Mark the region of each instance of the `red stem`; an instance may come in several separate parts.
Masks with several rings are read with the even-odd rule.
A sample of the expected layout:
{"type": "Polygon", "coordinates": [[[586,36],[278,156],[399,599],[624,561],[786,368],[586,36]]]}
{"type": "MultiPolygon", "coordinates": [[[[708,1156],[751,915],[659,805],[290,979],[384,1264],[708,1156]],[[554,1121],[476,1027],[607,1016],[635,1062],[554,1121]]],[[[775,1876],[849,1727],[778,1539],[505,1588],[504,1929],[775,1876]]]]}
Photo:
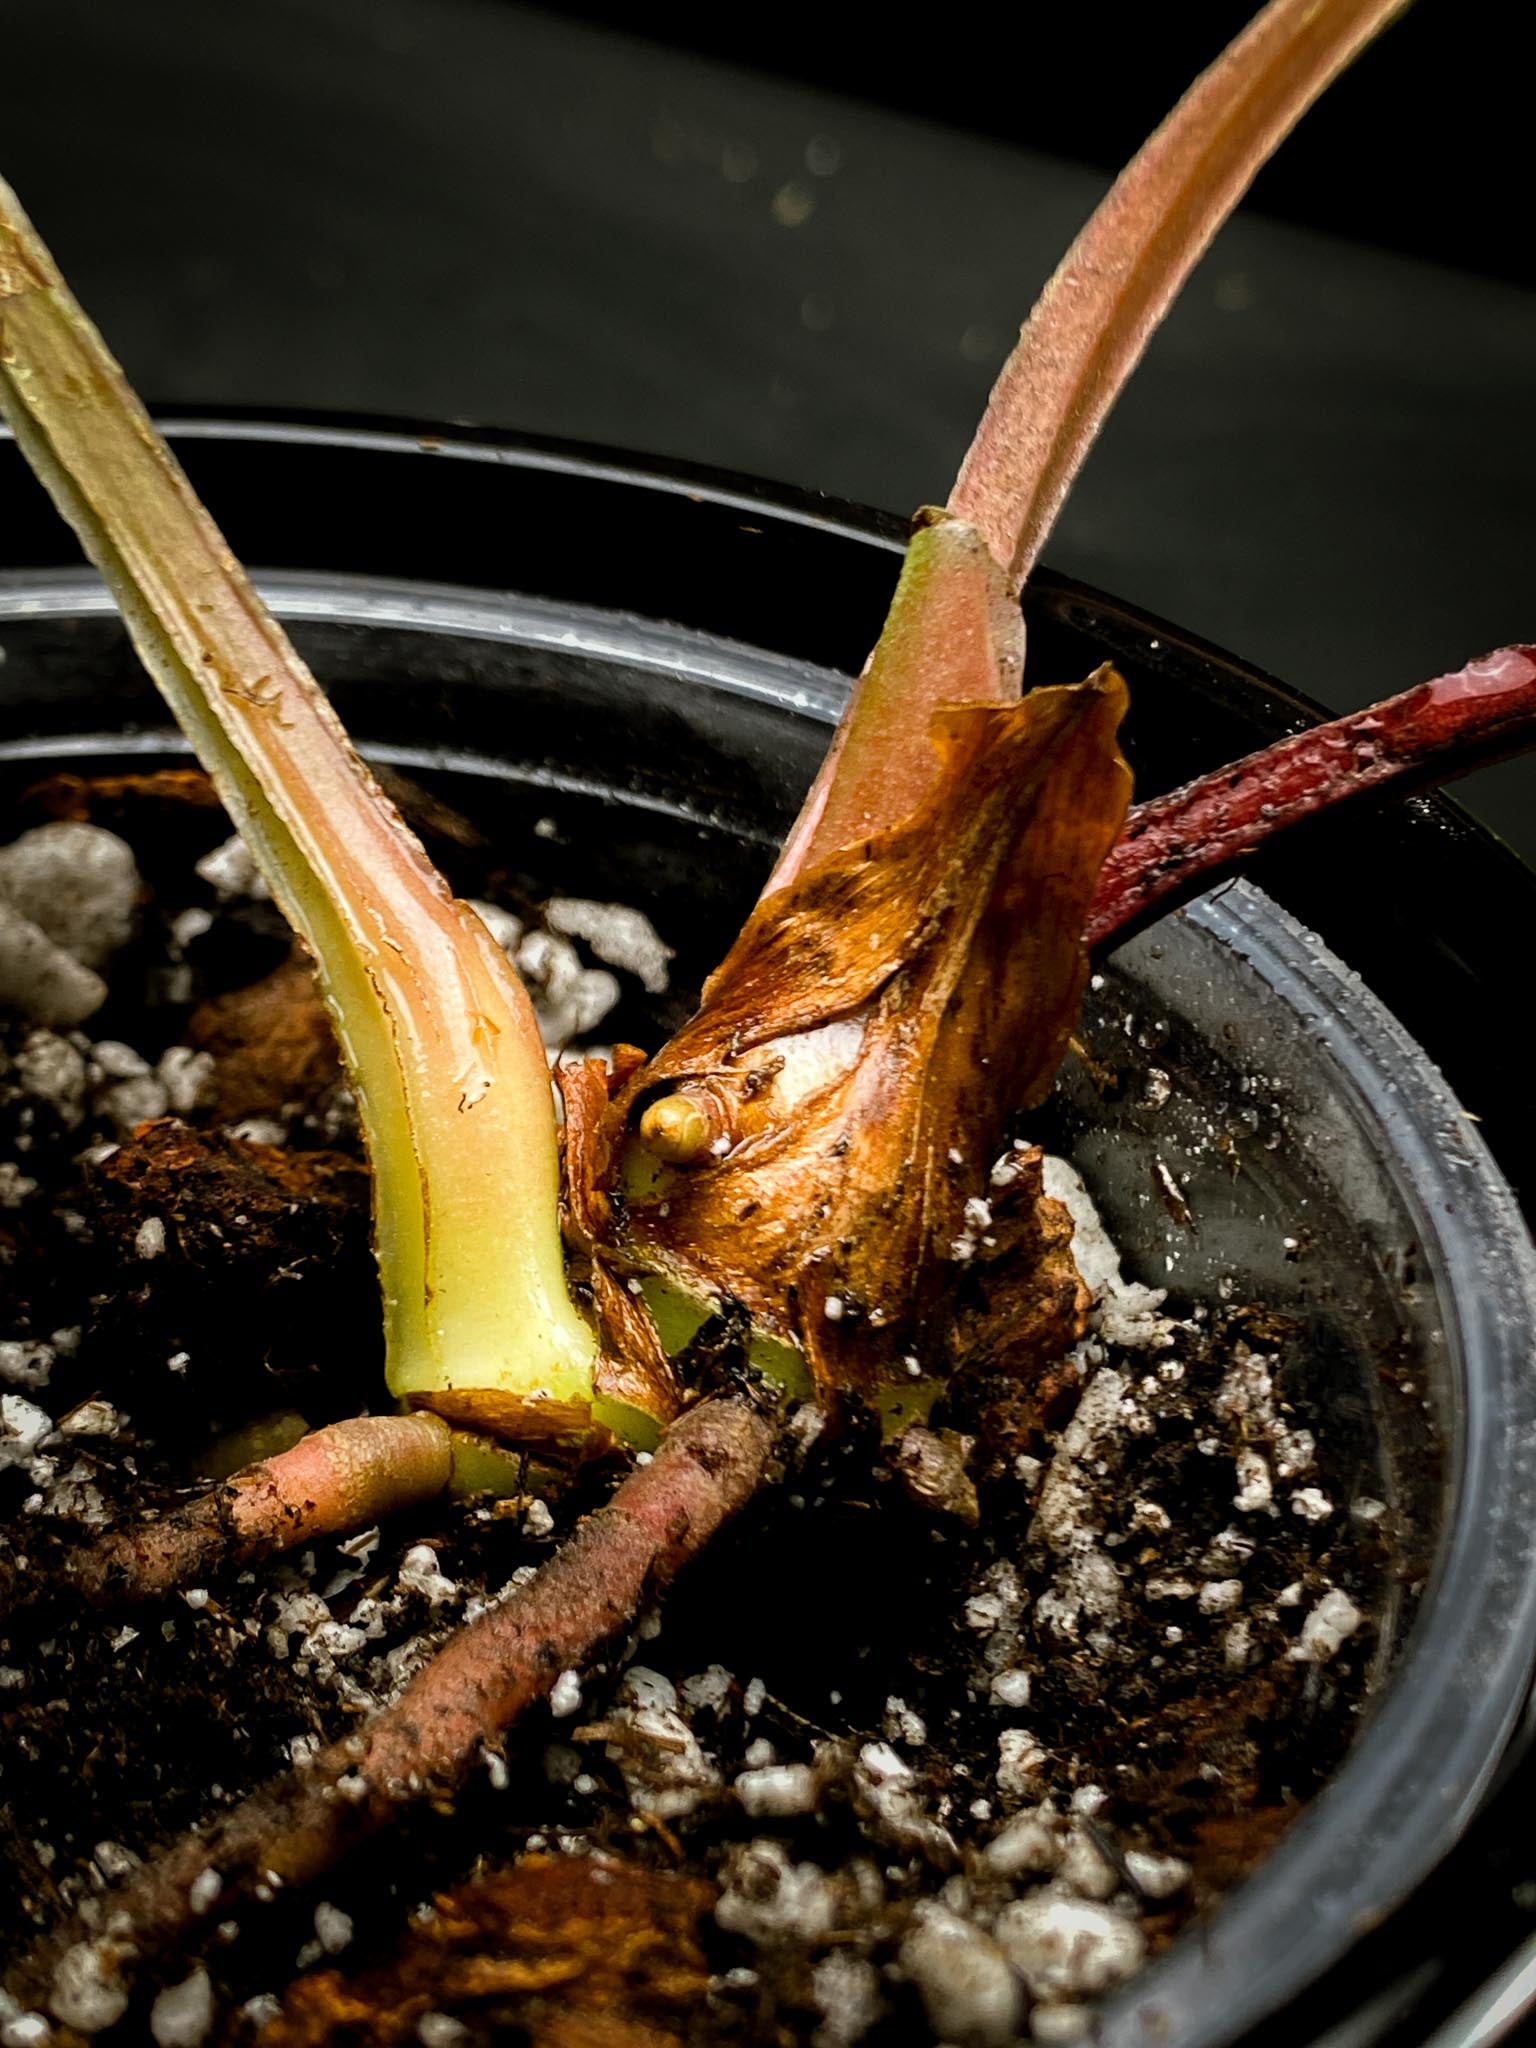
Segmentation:
{"type": "Polygon", "coordinates": [[[1389,786],[1427,786],[1525,748],[1536,733],[1536,647],[1513,645],[1383,702],[1293,736],[1135,809],[1102,871],[1084,935],[1090,948],[1100,947],[1197,892],[1213,876],[1263,846],[1279,832],[1347,801],[1389,786]]]}

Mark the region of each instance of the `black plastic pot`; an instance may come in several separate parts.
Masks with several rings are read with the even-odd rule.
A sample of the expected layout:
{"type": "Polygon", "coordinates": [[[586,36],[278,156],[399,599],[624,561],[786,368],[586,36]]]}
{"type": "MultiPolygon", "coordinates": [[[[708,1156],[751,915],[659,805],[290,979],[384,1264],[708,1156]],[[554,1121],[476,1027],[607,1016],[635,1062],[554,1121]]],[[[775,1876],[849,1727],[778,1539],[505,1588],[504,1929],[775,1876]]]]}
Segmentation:
{"type": "MultiPolygon", "coordinates": [[[[1536,1645],[1536,1260],[1516,1203],[1481,1138],[1405,1022],[1486,1117],[1490,1144],[1516,1170],[1529,1159],[1529,1106],[1515,1076],[1521,1047],[1472,1024],[1489,1014],[1509,928],[1536,909],[1532,879],[1448,806],[1433,800],[1331,825],[1265,863],[1270,894],[1238,883],[1116,953],[1085,1018],[1090,1049],[1135,1043],[1175,1084],[1164,1105],[1132,1090],[1099,1100],[1083,1067],[1065,1077],[1058,1127],[1144,1279],[1209,1293],[1228,1276],[1298,1319],[1314,1382],[1359,1446],[1364,1490],[1387,1502],[1429,1571],[1417,1600],[1388,1578],[1378,1590],[1379,1693],[1348,1761],[1259,1872],[1103,2013],[1100,2039],[1119,2048],[1216,2048],[1267,2022],[1295,2042],[1358,2009],[1351,2040],[1377,2040],[1400,1978],[1390,1948],[1360,1946],[1455,1848],[1511,1747],[1536,1645]],[[1182,1177],[1200,1229],[1147,1224],[1146,1189],[1158,1160],[1182,1177]],[[1215,1126],[1244,1133],[1240,1174],[1209,1143],[1215,1126]],[[1359,980],[1290,911],[1300,912],[1366,979],[1359,980]]],[[[733,932],[805,787],[894,580],[896,533],[867,516],[728,483],[646,473],[571,452],[364,430],[189,422],[173,432],[197,482],[263,586],[369,753],[451,796],[529,881],[644,903],[679,950],[678,981],[696,983],[733,932]]],[[[49,567],[67,554],[57,527],[7,451],[0,493],[0,793],[57,766],[164,762],[185,756],[102,594],[83,573],[49,567]]],[[[1224,657],[1096,595],[1041,578],[1028,603],[1035,680],[1072,678],[1111,655],[1133,685],[1130,751],[1148,793],[1308,720],[1313,707],[1224,657]]]]}

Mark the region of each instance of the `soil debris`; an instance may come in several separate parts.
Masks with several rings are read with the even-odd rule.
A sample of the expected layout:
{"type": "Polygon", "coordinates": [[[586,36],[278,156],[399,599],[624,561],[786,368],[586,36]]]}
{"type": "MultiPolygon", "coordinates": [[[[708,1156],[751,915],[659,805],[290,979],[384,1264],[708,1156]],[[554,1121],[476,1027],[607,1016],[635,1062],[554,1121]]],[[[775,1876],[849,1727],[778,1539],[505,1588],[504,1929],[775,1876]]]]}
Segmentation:
{"type": "Polygon", "coordinates": [[[295,956],[255,983],[215,995],[194,1010],[186,1025],[186,1043],[211,1058],[213,1081],[207,1108],[211,1119],[227,1125],[258,1117],[283,1122],[303,1112],[321,1119],[343,1080],[331,1025],[308,960],[295,956]]]}
{"type": "Polygon", "coordinates": [[[408,1933],[397,1959],[352,1979],[326,1968],[298,1980],[275,2017],[257,2032],[258,2048],[398,2048],[396,2044],[501,2039],[511,2030],[555,2048],[680,2048],[710,1977],[700,1938],[714,1889],[698,1879],[650,1871],[602,1854],[564,1857],[536,1853],[433,1900],[408,1933]]]}
{"type": "MultiPolygon", "coordinates": [[[[782,1439],[783,1482],[759,1496],[604,1663],[561,1675],[520,1740],[486,1749],[456,1805],[397,1820],[398,1851],[345,1864],[306,1898],[277,1889],[226,1943],[218,1872],[198,1877],[201,1940],[128,2002],[101,1929],[71,1948],[49,2015],[0,2009],[9,2039],[108,2023],[159,2045],[490,2042],[512,2031],[569,2048],[879,2043],[932,2035],[964,2045],[1075,2038],[1093,2007],[1263,1855],[1345,1750],[1369,1684],[1394,1520],[1323,1420],[1303,1332],[1239,1300],[1192,1304],[1129,1280],[1075,1170],[1022,1141],[999,1159],[954,1265],[960,1309],[942,1397],[889,1445],[871,1421],[801,1410],[782,1439]]],[[[116,1525],[177,1513],[200,1474],[216,1479],[378,1399],[378,1337],[366,1170],[314,978],[267,906],[233,892],[227,828],[195,776],[44,784],[30,813],[125,835],[139,881],[94,1030],[0,1024],[0,1599],[116,1525]]],[[[505,1499],[455,1496],[254,1564],[214,1556],[197,1583],[121,1614],[46,1614],[18,1596],[0,1630],[0,1941],[19,1954],[192,1822],[206,1823],[391,1705],[458,1622],[495,1609],[604,1495],[605,1474],[495,1453],[505,1499]],[[164,1731],[199,1728],[194,1765],[164,1731]]],[[[535,981],[554,1055],[604,1023],[621,982],[627,1023],[668,968],[662,939],[583,897],[536,907],[455,842],[497,938],[535,981]]],[[[357,1771],[335,1781],[341,1804],[369,1797],[357,1771]]]]}

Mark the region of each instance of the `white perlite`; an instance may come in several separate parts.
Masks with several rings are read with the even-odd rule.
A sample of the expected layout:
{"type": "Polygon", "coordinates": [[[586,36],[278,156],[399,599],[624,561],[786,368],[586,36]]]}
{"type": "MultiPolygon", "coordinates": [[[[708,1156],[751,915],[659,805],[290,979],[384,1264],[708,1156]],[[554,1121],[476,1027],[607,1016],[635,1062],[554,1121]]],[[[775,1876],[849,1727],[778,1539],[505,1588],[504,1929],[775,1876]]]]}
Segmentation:
{"type": "Polygon", "coordinates": [[[1257,1540],[1230,1524],[1210,1540],[1202,1559],[1200,1569],[1209,1575],[1220,1576],[1239,1571],[1253,1556],[1257,1547],[1257,1540]]]}
{"type": "Polygon", "coordinates": [[[150,2031],[158,2048],[201,2048],[212,2026],[214,2014],[212,1985],[205,1971],[198,1967],[183,1981],[162,1991],[153,2002],[149,2021],[150,2031]]]}
{"type": "Polygon", "coordinates": [[[1147,1898],[1157,1900],[1169,1898],[1188,1885],[1191,1875],[1191,1866],[1179,1858],[1131,1849],[1124,1856],[1126,1872],[1140,1893],[1147,1898]]]}
{"type": "Polygon", "coordinates": [[[633,1810],[675,1821],[693,1812],[702,1801],[718,1792],[722,1783],[720,1771],[677,1708],[677,1691],[665,1676],[644,1666],[633,1666],[623,1675],[619,1701],[605,1722],[590,1732],[608,1735],[606,1755],[620,1769],[633,1810]]]}
{"type": "Polygon", "coordinates": [[[45,2014],[35,2012],[17,2012],[0,2022],[0,2048],[40,2048],[52,2038],[52,2026],[45,2014]]]}
{"type": "Polygon", "coordinates": [[[1241,1605],[1244,1590],[1242,1580],[1235,1578],[1225,1578],[1205,1582],[1200,1589],[1198,1603],[1200,1612],[1209,1615],[1222,1615],[1231,1612],[1241,1605]]]}
{"type": "Polygon", "coordinates": [[[486,926],[497,946],[511,957],[523,937],[525,927],[521,919],[504,907],[484,899],[469,899],[469,906],[486,926]]]}
{"type": "Polygon", "coordinates": [[[1185,1601],[1195,1598],[1197,1589],[1192,1581],[1181,1576],[1153,1576],[1146,1580],[1144,1590],[1146,1598],[1150,1600],[1185,1601]]]}
{"type": "Polygon", "coordinates": [[[790,1940],[810,1945],[827,1937],[835,1922],[835,1898],[828,1878],[815,1864],[793,1864],[783,1846],[770,1838],[761,1838],[728,1850],[721,1872],[722,1890],[715,1909],[716,1922],[727,1932],[736,1933],[759,1946],[790,1940]]]}
{"type": "Polygon", "coordinates": [[[746,1814],[752,1818],[778,1818],[813,1812],[816,1803],[817,1789],[815,1772],[806,1764],[779,1764],[740,1773],[734,1781],[734,1790],[746,1814]]]}
{"type": "Polygon", "coordinates": [[[212,1054],[179,1045],[170,1048],[163,1054],[156,1069],[156,1078],[165,1095],[168,1112],[178,1116],[186,1117],[210,1100],[216,1064],[212,1054]]]}
{"type": "Polygon", "coordinates": [[[579,1674],[574,1670],[568,1669],[559,1674],[549,1696],[549,1707],[551,1715],[556,1718],[569,1718],[579,1710],[582,1702],[582,1692],[579,1674]]]}
{"type": "Polygon", "coordinates": [[[35,1455],[54,1429],[52,1418],[35,1404],[19,1395],[7,1394],[0,1396],[0,1470],[25,1463],[35,1455]]]}
{"type": "Polygon", "coordinates": [[[1079,2041],[1088,2033],[1092,2018],[1091,2012],[1081,2005],[1070,2002],[1039,2002],[1033,2009],[1030,2016],[1031,2041],[1042,2044],[1059,2044],[1079,2041]]]}
{"type": "Polygon", "coordinates": [[[116,2024],[127,2008],[130,1998],[115,1956],[102,1944],[82,1940],[64,1952],[54,1970],[48,2007],[59,2021],[90,2037],[116,2024]]]}
{"type": "Polygon", "coordinates": [[[1046,1154],[1041,1168],[1044,1194],[1064,1204],[1073,1223],[1072,1254],[1080,1275],[1093,1298],[1089,1324],[1108,1342],[1128,1348],[1156,1347],[1170,1342],[1166,1319],[1161,1315],[1165,1292],[1123,1278],[1120,1253],[1104,1226],[1089,1192],[1075,1169],[1063,1159],[1046,1154]]]}
{"type": "Polygon", "coordinates": [[[1107,1907],[1047,1887],[1030,1897],[1008,1905],[999,1916],[995,1930],[998,1944],[1038,1999],[1083,1997],[1100,1994],[1133,1975],[1143,1961],[1145,1942],[1138,1924],[1107,1907]]]}
{"type": "Polygon", "coordinates": [[[215,921],[212,912],[201,906],[192,906],[178,913],[170,920],[169,930],[172,943],[176,949],[183,950],[211,930],[215,921]]]}
{"type": "Polygon", "coordinates": [[[1037,1795],[1041,1789],[1041,1779],[1048,1763],[1047,1752],[1030,1731],[1016,1728],[1002,1731],[998,1738],[999,1761],[996,1777],[997,1788],[1006,1799],[1023,1800],[1037,1795]]]}
{"type": "Polygon", "coordinates": [[[247,1143],[283,1146],[287,1141],[287,1130],[282,1122],[274,1118],[262,1116],[254,1116],[226,1126],[227,1135],[247,1143]]]}
{"type": "MultiPolygon", "coordinates": [[[[942,1864],[955,1860],[955,1845],[947,1830],[924,1810],[913,1768],[886,1742],[869,1742],[860,1747],[849,1784],[854,1805],[874,1838],[905,1853],[916,1852],[942,1864]]],[[[818,1759],[831,1758],[828,1745],[817,1745],[818,1759]]]]}
{"type": "Polygon", "coordinates": [[[85,822],[59,821],[34,828],[0,851],[0,898],[44,932],[53,943],[89,970],[103,967],[131,938],[141,886],[132,851],[122,839],[102,828],[85,822]]]}
{"type": "Polygon", "coordinates": [[[1005,1560],[987,1567],[982,1577],[981,1590],[969,1596],[965,1603],[964,1614],[967,1625],[982,1635],[1004,1634],[1011,1654],[1017,1639],[1016,1626],[1023,1611],[1024,1595],[1015,1567],[1005,1560]]]}
{"type": "Polygon", "coordinates": [[[962,1234],[951,1242],[948,1255],[960,1263],[969,1263],[974,1257],[978,1248],[993,1244],[996,1240],[985,1234],[990,1231],[992,1220],[991,1205],[981,1197],[971,1197],[964,1204],[962,1234]]]}
{"type": "Polygon", "coordinates": [[[871,2029],[880,2013],[879,1973],[871,1962],[846,1950],[834,1950],[812,1968],[812,1996],[823,2018],[812,2036],[812,2048],[850,2048],[871,2029]]]}
{"type": "Polygon", "coordinates": [[[1058,1875],[1062,1885],[1086,1898],[1104,1900],[1111,1898],[1119,1888],[1119,1876],[1113,1865],[1087,1833],[1074,1829],[1070,1834],[1062,1854],[1058,1875]]]}
{"type": "Polygon", "coordinates": [[[47,1344],[20,1340],[0,1341],[0,1379],[12,1385],[37,1389],[47,1384],[56,1355],[53,1347],[47,1344]]]}
{"type": "Polygon", "coordinates": [[[1055,1870],[1061,1856],[1061,1838],[1058,1820],[1050,1808],[1028,1808],[1019,1813],[1000,1830],[981,1852],[981,1862],[990,1873],[1006,1881],[1028,1874],[1047,1874],[1055,1870]]]}
{"type": "Polygon", "coordinates": [[[403,1593],[415,1593],[424,1597],[433,1608],[455,1604],[461,1597],[460,1589],[456,1581],[442,1572],[437,1553],[427,1544],[418,1544],[410,1547],[404,1554],[397,1572],[397,1584],[403,1593]]]}
{"type": "Polygon", "coordinates": [[[712,1664],[703,1671],[684,1680],[681,1686],[681,1697],[692,1711],[708,1711],[719,1715],[727,1708],[734,1680],[731,1673],[720,1664],[712,1664]]]}
{"type": "Polygon", "coordinates": [[[114,1081],[98,1090],[94,1098],[94,1105],[99,1114],[112,1124],[121,1139],[129,1138],[140,1123],[157,1120],[167,1113],[169,1102],[167,1090],[157,1075],[147,1071],[114,1081]]]}
{"type": "Polygon", "coordinates": [[[1313,1487],[1296,1489],[1291,1496],[1290,1504],[1293,1514],[1311,1523],[1319,1523],[1330,1518],[1333,1512],[1333,1503],[1320,1489],[1313,1487]]]}
{"type": "Polygon", "coordinates": [[[66,1436],[109,1437],[117,1434],[128,1419],[114,1405],[98,1397],[81,1403],[60,1421],[60,1433],[66,1436]]]}
{"type": "Polygon", "coordinates": [[[1249,1447],[1238,1452],[1235,1461],[1235,1472],[1238,1490],[1233,1497],[1233,1506],[1241,1513],[1253,1513],[1271,1510],[1273,1498],[1273,1486],[1268,1462],[1262,1454],[1249,1447]]]}
{"type": "Polygon", "coordinates": [[[1291,1661],[1321,1664],[1331,1659],[1360,1626],[1364,1618],[1359,1608],[1341,1589],[1335,1587],[1326,1592],[1305,1618],[1299,1637],[1290,1647],[1288,1654],[1291,1661]]]}
{"type": "Polygon", "coordinates": [[[83,1119],[87,1073],[85,1061],[79,1050],[66,1039],[49,1030],[32,1031],[13,1059],[13,1076],[25,1095],[49,1107],[67,1129],[74,1129],[83,1119]]]}
{"type": "Polygon", "coordinates": [[[1273,1512],[1274,1482],[1294,1479],[1312,1465],[1316,1444],[1310,1430],[1290,1427],[1281,1414],[1274,1387],[1275,1357],[1252,1352],[1239,1344],[1233,1364],[1227,1369],[1214,1403],[1215,1411],[1238,1424],[1244,1445],[1233,1462],[1238,1486],[1233,1505],[1242,1513],[1273,1512]]]}
{"type": "Polygon", "coordinates": [[[258,901],[267,899],[270,893],[250,849],[237,832],[195,863],[196,875],[212,887],[221,902],[243,897],[258,901]]]}
{"type": "Polygon", "coordinates": [[[0,1160],[0,1209],[16,1210],[21,1208],[31,1196],[37,1192],[38,1186],[36,1179],[23,1173],[17,1163],[11,1160],[0,1160]]]}
{"type": "Polygon", "coordinates": [[[1086,1385],[1071,1420],[1061,1434],[1043,1485],[1035,1517],[1035,1532],[1057,1553],[1072,1548],[1084,1513],[1095,1497],[1090,1475],[1081,1468],[1102,1454],[1102,1447],[1122,1434],[1122,1407],[1129,1388],[1124,1374],[1101,1368],[1086,1385]]]}
{"type": "Polygon", "coordinates": [[[421,2048],[458,2048],[470,2039],[468,2028],[455,2017],[438,2011],[429,2011],[418,2020],[416,2032],[421,2048]]]}
{"type": "Polygon", "coordinates": [[[647,916],[628,906],[585,899],[553,898],[545,906],[545,919],[556,932],[584,940],[601,961],[635,976],[650,994],[665,993],[669,986],[669,965],[675,951],[664,943],[647,916]]]}
{"type": "Polygon", "coordinates": [[[961,2048],[1004,2048],[1017,2037],[1024,2011],[1020,1987],[1005,1955],[981,1930],[938,1903],[928,1900],[915,1907],[912,1926],[899,1951],[900,1966],[917,1988],[937,2039],[961,2048]]]}
{"type": "Polygon", "coordinates": [[[552,931],[531,931],[522,936],[515,949],[509,949],[509,958],[528,988],[546,1050],[556,1052],[593,1031],[619,1000],[621,992],[617,979],[609,970],[585,968],[571,941],[552,931]]]}
{"type": "Polygon", "coordinates": [[[55,944],[37,925],[0,900],[0,1011],[10,1010],[38,1025],[70,1028],[83,1022],[105,1003],[107,992],[105,981],[55,944]]]}
{"type": "Polygon", "coordinates": [[[883,1718],[884,1731],[888,1740],[903,1742],[916,1749],[926,1744],[928,1731],[923,1718],[902,1699],[894,1695],[887,1698],[883,1718]]]}
{"type": "Polygon", "coordinates": [[[619,1688],[621,1699],[636,1707],[666,1712],[677,1712],[679,1702],[676,1688],[666,1676],[650,1667],[634,1663],[624,1672],[619,1688]]]}
{"type": "Polygon", "coordinates": [[[1123,1433],[1129,1382],[1123,1374],[1102,1366],[1087,1383],[1072,1419],[1060,1435],[1037,1504],[1033,1533],[1044,1541],[1059,1561],[1054,1585],[1040,1596],[1036,1609],[1038,1621],[1069,1639],[1076,1639],[1085,1629],[1105,1628],[1114,1622],[1120,1606],[1120,1582],[1117,1570],[1099,1546],[1099,1533],[1092,1519],[1096,1488],[1092,1468],[1123,1433]]]}
{"type": "Polygon", "coordinates": [[[354,1930],[353,1918],[340,1908],[327,1901],[322,1901],[316,1906],[314,1918],[315,1935],[325,1953],[334,1956],[344,1951],[352,1941],[354,1930]]]}
{"type": "Polygon", "coordinates": [[[1010,1668],[997,1673],[990,1679],[989,1696],[993,1703],[1012,1709],[1022,1709],[1028,1705],[1031,1697],[1031,1678],[1025,1670],[1010,1668]]]}

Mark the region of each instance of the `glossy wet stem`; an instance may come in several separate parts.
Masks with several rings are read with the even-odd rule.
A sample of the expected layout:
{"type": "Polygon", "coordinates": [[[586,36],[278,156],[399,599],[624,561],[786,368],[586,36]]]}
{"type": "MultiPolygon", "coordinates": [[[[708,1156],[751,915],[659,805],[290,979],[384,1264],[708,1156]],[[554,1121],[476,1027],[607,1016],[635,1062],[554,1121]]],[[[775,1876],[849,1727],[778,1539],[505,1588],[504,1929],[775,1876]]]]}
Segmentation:
{"type": "Polygon", "coordinates": [[[1090,947],[1101,947],[1182,902],[1283,832],[1361,796],[1429,786],[1525,749],[1536,739],[1536,646],[1508,647],[1383,702],[1287,738],[1134,810],[1102,870],[1084,934],[1090,947]]]}
{"type": "Polygon", "coordinates": [[[389,1378],[395,1391],[487,1386],[574,1403],[591,1398],[596,1340],[567,1294],[558,1219],[559,1152],[545,1056],[527,994],[483,925],[450,891],[355,753],[328,702],[243,572],[8,190],[0,183],[0,405],[28,459],[111,589],[139,652],[255,855],[278,903],[314,953],[359,1105],[374,1172],[377,1249],[385,1299],[389,1378]]]}

